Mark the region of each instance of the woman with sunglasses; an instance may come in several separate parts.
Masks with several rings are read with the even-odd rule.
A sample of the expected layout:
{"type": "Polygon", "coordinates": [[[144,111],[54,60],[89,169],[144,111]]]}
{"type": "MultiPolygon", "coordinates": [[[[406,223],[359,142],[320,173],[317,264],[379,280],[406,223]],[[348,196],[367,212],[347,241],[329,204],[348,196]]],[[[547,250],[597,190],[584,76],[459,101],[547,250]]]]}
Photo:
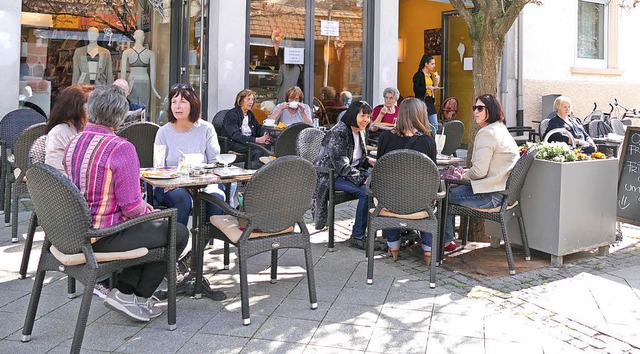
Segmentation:
{"type": "MultiPolygon", "coordinates": [[[[196,93],[189,84],[177,84],[172,86],[169,93],[170,105],[168,112],[168,123],[161,127],[156,135],[154,144],[166,146],[166,153],[165,166],[177,166],[182,154],[201,154],[203,158],[202,163],[215,163],[220,151],[217,135],[213,125],[208,121],[201,119],[201,103],[196,93]]],[[[154,199],[161,205],[178,209],[178,222],[187,225],[192,208],[192,197],[188,190],[184,188],[167,189],[161,188],[154,188],[154,199]]],[[[205,192],[224,200],[224,192],[216,185],[210,185],[205,188],[205,192]]],[[[207,202],[207,216],[222,212],[212,204],[207,202]]]]}
{"type": "MultiPolygon", "coordinates": [[[[366,232],[368,208],[368,198],[364,184],[369,175],[366,170],[370,166],[366,157],[367,153],[364,140],[364,132],[369,124],[372,111],[371,105],[363,101],[355,101],[350,105],[341,121],[336,124],[332,129],[327,132],[323,139],[320,151],[314,163],[317,166],[334,169],[336,178],[334,187],[336,191],[343,191],[358,198],[356,213],[350,241],[350,245],[362,249],[366,249],[366,232]]],[[[314,201],[313,215],[316,229],[320,229],[325,226],[327,217],[327,202],[329,194],[329,173],[321,173],[318,177],[314,201]]]]}
{"type": "MultiPolygon", "coordinates": [[[[504,114],[500,103],[497,98],[489,94],[485,94],[477,97],[473,110],[475,122],[481,127],[475,137],[472,156],[472,167],[464,172],[462,178],[470,180],[472,186],[460,185],[450,188],[449,203],[481,209],[491,209],[499,206],[502,199],[500,192],[505,190],[508,177],[519,157],[517,144],[507,129],[504,114]]],[[[445,250],[455,250],[453,224],[453,216],[448,216],[445,234],[445,250]]]]}

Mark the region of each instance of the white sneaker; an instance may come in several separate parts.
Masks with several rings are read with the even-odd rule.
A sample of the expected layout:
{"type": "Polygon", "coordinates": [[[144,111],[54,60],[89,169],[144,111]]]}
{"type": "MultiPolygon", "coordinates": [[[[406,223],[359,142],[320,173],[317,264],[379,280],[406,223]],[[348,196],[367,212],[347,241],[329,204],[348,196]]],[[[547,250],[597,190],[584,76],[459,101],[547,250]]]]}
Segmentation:
{"type": "Polygon", "coordinates": [[[144,322],[148,322],[150,318],[148,311],[138,304],[137,298],[134,293],[129,295],[121,293],[118,289],[113,288],[108,294],[104,300],[105,306],[118,311],[135,320],[144,322]]]}
{"type": "Polygon", "coordinates": [[[150,298],[137,297],[137,301],[140,307],[147,311],[150,319],[156,318],[161,315],[165,311],[162,307],[167,305],[167,303],[160,300],[154,296],[148,297],[150,298]]]}
{"type": "Polygon", "coordinates": [[[100,283],[96,283],[93,290],[93,294],[98,296],[99,298],[104,299],[106,298],[110,290],[106,287],[100,283]]]}

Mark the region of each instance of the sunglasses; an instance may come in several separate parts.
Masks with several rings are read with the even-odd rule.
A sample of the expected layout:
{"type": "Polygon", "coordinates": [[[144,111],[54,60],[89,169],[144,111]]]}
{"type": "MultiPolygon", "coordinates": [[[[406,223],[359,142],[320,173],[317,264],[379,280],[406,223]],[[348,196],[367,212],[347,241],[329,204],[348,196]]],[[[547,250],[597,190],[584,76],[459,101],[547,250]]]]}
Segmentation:
{"type": "Polygon", "coordinates": [[[190,84],[188,83],[175,83],[171,88],[171,90],[182,89],[194,91],[194,90],[190,84]]]}
{"type": "Polygon", "coordinates": [[[472,111],[476,111],[477,110],[479,112],[483,112],[486,106],[484,105],[473,105],[472,107],[472,111]]]}

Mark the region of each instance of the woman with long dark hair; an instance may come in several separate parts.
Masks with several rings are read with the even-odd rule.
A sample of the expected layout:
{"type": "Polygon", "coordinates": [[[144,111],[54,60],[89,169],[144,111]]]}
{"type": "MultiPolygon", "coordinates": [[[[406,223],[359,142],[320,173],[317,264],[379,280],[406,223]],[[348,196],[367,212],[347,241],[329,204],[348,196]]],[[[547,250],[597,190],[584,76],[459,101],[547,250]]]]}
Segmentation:
{"type": "MultiPolygon", "coordinates": [[[[364,132],[370,122],[372,109],[368,103],[363,101],[355,101],[350,105],[341,121],[328,131],[323,140],[321,150],[314,164],[323,167],[332,168],[335,172],[335,191],[344,191],[357,197],[358,203],[350,241],[351,245],[358,248],[365,249],[366,245],[366,231],[368,207],[368,199],[365,188],[365,182],[369,175],[366,170],[369,166],[364,137],[364,132]]],[[[320,174],[317,185],[314,208],[314,215],[315,225],[318,230],[325,226],[327,215],[327,202],[329,187],[329,174],[320,174]]]]}
{"type": "Polygon", "coordinates": [[[434,134],[438,127],[437,114],[435,106],[435,92],[439,90],[440,77],[435,70],[435,60],[431,55],[423,55],[419,64],[418,71],[412,76],[414,96],[424,101],[427,107],[429,121],[434,129],[434,134]]]}

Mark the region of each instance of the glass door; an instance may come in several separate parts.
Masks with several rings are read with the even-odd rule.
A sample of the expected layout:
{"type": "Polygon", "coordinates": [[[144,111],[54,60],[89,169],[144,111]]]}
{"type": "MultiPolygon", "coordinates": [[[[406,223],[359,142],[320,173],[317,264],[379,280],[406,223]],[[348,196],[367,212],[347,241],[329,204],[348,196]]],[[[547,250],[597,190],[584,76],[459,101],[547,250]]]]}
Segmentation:
{"type": "MultiPolygon", "coordinates": [[[[462,121],[466,127],[470,127],[472,111],[471,113],[473,80],[472,71],[473,50],[469,36],[469,31],[465,21],[456,12],[446,12],[443,15],[444,41],[445,47],[443,51],[443,76],[444,88],[442,102],[449,97],[455,97],[458,101],[458,108],[457,119],[462,121]]],[[[468,143],[468,137],[466,133],[461,142],[468,143]]]]}
{"type": "Polygon", "coordinates": [[[189,83],[198,94],[202,102],[202,111],[205,115],[207,98],[206,85],[206,46],[208,42],[206,29],[208,26],[207,22],[208,0],[191,0],[189,1],[172,2],[172,11],[171,20],[176,24],[172,26],[171,41],[171,49],[170,85],[177,83],[189,83]]]}

